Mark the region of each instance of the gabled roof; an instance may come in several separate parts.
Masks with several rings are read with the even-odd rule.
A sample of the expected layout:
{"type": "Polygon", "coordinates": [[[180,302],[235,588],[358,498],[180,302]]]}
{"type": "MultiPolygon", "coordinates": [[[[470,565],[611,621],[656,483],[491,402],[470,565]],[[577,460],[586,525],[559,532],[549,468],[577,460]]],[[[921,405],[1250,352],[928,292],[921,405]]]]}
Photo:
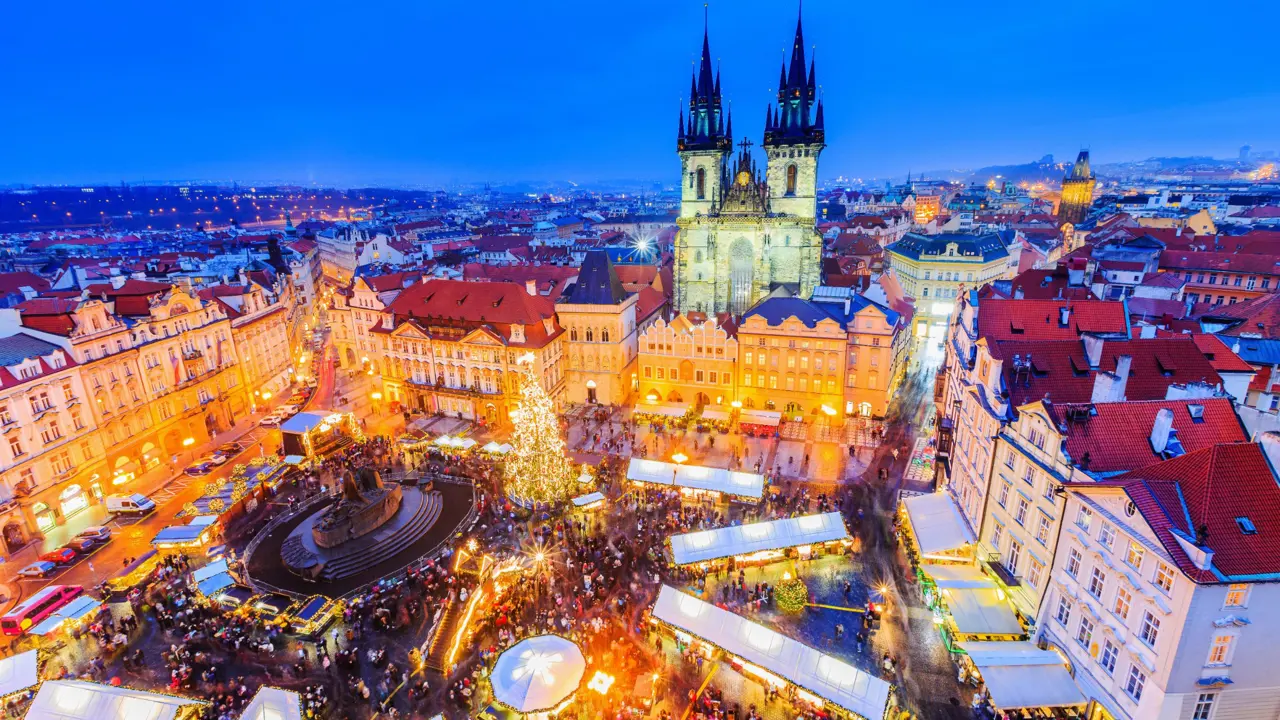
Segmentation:
{"type": "Polygon", "coordinates": [[[49,280],[30,272],[21,271],[17,272],[0,273],[0,294],[5,294],[19,292],[24,287],[30,287],[38,293],[47,290],[50,286],[49,280]]]}
{"type": "Polygon", "coordinates": [[[616,305],[624,301],[628,296],[606,252],[595,250],[587,253],[574,286],[566,300],[574,304],[609,305],[616,305]]]}
{"type": "Polygon", "coordinates": [[[1280,338],[1280,294],[1270,293],[1259,297],[1234,304],[1215,306],[1201,316],[1205,319],[1219,319],[1235,323],[1231,326],[1218,334],[1234,337],[1248,335],[1274,339],[1280,338]]]}
{"type": "Polygon", "coordinates": [[[1091,473],[1100,474],[1124,472],[1148,466],[1165,459],[1155,453],[1149,441],[1157,413],[1163,408],[1173,412],[1173,429],[1177,431],[1177,439],[1186,453],[1224,443],[1246,442],[1248,437],[1230,398],[1205,398],[1188,400],[1164,400],[1096,403],[1051,403],[1046,405],[1057,425],[1066,431],[1066,450],[1074,464],[1091,473]],[[1198,419],[1192,416],[1192,406],[1198,408],[1198,419]]]}
{"type": "Polygon", "coordinates": [[[752,317],[762,317],[771,326],[778,326],[791,317],[795,317],[808,328],[814,328],[821,322],[825,320],[836,321],[831,316],[816,304],[799,298],[791,297],[770,297],[758,303],[745,313],[743,322],[752,317]]]}
{"type": "Polygon", "coordinates": [[[528,345],[540,345],[562,331],[554,322],[550,334],[546,330],[542,321],[555,319],[554,304],[547,298],[530,295],[523,286],[504,282],[478,283],[462,281],[437,279],[413,285],[401,292],[386,310],[395,315],[396,324],[416,318],[421,326],[439,324],[471,330],[482,324],[498,325],[509,338],[509,325],[524,325],[528,345]]]}
{"type": "Polygon", "coordinates": [[[1097,485],[1104,487],[1119,487],[1124,490],[1182,571],[1189,577],[1199,583],[1225,582],[1234,579],[1275,579],[1280,576],[1280,487],[1264,452],[1256,442],[1212,446],[1137,470],[1097,485]],[[1199,531],[1204,530],[1201,546],[1213,549],[1212,570],[1198,569],[1174,535],[1195,545],[1199,531]],[[1242,525],[1247,523],[1255,532],[1246,532],[1242,525]]]}
{"type": "Polygon", "coordinates": [[[1194,252],[1167,250],[1161,253],[1159,264],[1160,268],[1168,270],[1197,270],[1265,274],[1280,274],[1280,256],[1272,254],[1252,254],[1204,251],[1194,252]]]}

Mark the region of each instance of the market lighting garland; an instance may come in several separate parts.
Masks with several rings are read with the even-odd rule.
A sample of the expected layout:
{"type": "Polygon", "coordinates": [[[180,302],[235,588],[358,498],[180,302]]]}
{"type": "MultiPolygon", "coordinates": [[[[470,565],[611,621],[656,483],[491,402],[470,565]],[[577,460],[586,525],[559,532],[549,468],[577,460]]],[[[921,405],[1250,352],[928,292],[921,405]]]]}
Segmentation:
{"type": "Polygon", "coordinates": [[[511,413],[511,419],[514,427],[510,441],[512,449],[506,458],[504,475],[508,495],[524,504],[533,503],[558,503],[566,500],[575,493],[576,475],[573,465],[565,455],[565,443],[561,435],[553,404],[543,388],[535,371],[533,354],[527,354],[518,361],[523,367],[520,390],[521,402],[511,413]]]}

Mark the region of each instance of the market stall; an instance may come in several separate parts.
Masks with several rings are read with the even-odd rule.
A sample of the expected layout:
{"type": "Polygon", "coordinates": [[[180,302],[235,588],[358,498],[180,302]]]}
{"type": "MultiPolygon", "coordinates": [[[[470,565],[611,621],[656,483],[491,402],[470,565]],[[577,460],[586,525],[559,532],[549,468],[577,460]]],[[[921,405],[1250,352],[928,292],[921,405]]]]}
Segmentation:
{"type": "Polygon", "coordinates": [[[227,561],[225,559],[216,561],[196,570],[192,574],[192,579],[201,595],[208,597],[212,597],[226,588],[236,584],[235,578],[231,576],[227,561]]]}
{"type": "Polygon", "coordinates": [[[890,691],[889,683],[761,625],[665,585],[661,588],[651,615],[652,621],[671,628],[682,643],[700,643],[708,656],[718,650],[727,654],[731,663],[744,674],[782,690],[792,690],[797,701],[808,704],[839,718],[861,718],[865,720],[881,720],[886,713],[890,691]]]}
{"type": "Polygon", "coordinates": [[[825,551],[842,552],[852,541],[840,512],[824,513],[720,528],[668,537],[671,563],[676,566],[704,564],[708,567],[717,567],[732,559],[735,568],[747,564],[763,564],[793,555],[806,558],[825,551]]]}
{"type": "Polygon", "coordinates": [[[654,429],[669,428],[682,429],[688,427],[690,407],[687,403],[639,403],[634,407],[632,417],[638,424],[647,425],[654,429]]]}
{"type": "Polygon", "coordinates": [[[1011,713],[1011,717],[1043,718],[1050,720],[1064,720],[1084,717],[1087,701],[1072,677],[1062,656],[1052,650],[1042,650],[1031,642],[964,642],[959,645],[965,653],[965,670],[975,674],[982,682],[981,692],[996,713],[1011,713]]]}
{"type": "Polygon", "coordinates": [[[154,536],[151,542],[152,547],[161,555],[184,553],[191,554],[202,554],[207,547],[214,545],[217,535],[213,527],[206,524],[197,524],[193,522],[185,525],[177,525],[164,527],[154,536]]]}
{"type": "Polygon", "coordinates": [[[257,691],[248,705],[240,716],[240,720],[302,720],[303,716],[300,696],[296,692],[262,685],[257,691]]]}
{"type": "Polygon", "coordinates": [[[999,585],[972,565],[923,565],[922,593],[926,603],[934,612],[935,622],[941,630],[948,649],[957,653],[956,641],[1011,641],[1025,639],[1026,632],[999,585]]]}
{"type": "Polygon", "coordinates": [[[0,701],[12,695],[37,685],[40,681],[38,670],[38,650],[33,649],[0,659],[0,701]]]}
{"type": "Polygon", "coordinates": [[[920,564],[953,562],[967,563],[972,561],[975,539],[953,498],[948,493],[938,492],[904,498],[899,505],[898,518],[902,530],[901,537],[909,559],[918,572],[920,564]]]}
{"type": "Polygon", "coordinates": [[[282,447],[286,455],[299,455],[307,458],[322,457],[337,450],[346,445],[364,438],[359,423],[354,413],[348,412],[305,411],[295,414],[280,425],[282,440],[282,447]]]}
{"type": "Polygon", "coordinates": [[[579,511],[591,511],[603,508],[605,504],[605,497],[603,493],[599,492],[593,492],[575,497],[571,501],[575,509],[579,511]]]}
{"type": "Polygon", "coordinates": [[[638,484],[659,485],[677,488],[689,499],[709,499],[715,501],[737,500],[741,502],[758,503],[764,496],[764,479],[763,475],[702,466],[679,465],[672,463],[633,457],[628,464],[627,479],[638,484]]]}
{"type": "Polygon", "coordinates": [[[731,427],[731,417],[729,412],[719,409],[711,407],[704,407],[700,415],[696,421],[696,429],[700,432],[716,431],[722,434],[727,434],[731,427]]]}
{"type": "Polygon", "coordinates": [[[28,632],[33,635],[49,635],[59,630],[72,628],[96,618],[103,606],[102,602],[86,595],[81,595],[59,609],[31,628],[28,632]]]}
{"type": "Polygon", "coordinates": [[[208,702],[193,698],[147,692],[134,689],[78,680],[48,680],[42,684],[25,716],[26,720],[93,720],[135,718],[150,720],[189,720],[198,717],[208,702]]]}
{"type": "Polygon", "coordinates": [[[745,409],[739,410],[738,423],[740,431],[745,435],[757,437],[776,437],[782,418],[781,413],[776,411],[745,409]]]}
{"type": "Polygon", "coordinates": [[[490,678],[494,700],[517,713],[528,714],[545,712],[555,714],[572,702],[582,680],[587,665],[580,650],[572,641],[556,635],[542,635],[527,638],[517,643],[499,655],[494,665],[490,678]]]}

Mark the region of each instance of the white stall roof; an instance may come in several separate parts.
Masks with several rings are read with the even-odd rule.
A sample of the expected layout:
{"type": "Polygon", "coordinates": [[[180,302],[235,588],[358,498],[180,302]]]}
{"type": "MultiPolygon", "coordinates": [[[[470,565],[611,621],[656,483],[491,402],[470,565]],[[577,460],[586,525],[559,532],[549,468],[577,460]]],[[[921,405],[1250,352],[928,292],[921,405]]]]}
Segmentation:
{"type": "Polygon", "coordinates": [[[781,423],[781,413],[776,411],[742,409],[739,415],[739,423],[758,425],[777,426],[781,423]]]}
{"type": "Polygon", "coordinates": [[[47,617],[34,627],[29,630],[30,634],[44,635],[54,632],[64,623],[68,621],[77,621],[92,613],[96,612],[104,603],[89,596],[81,595],[47,617]]]}
{"type": "Polygon", "coordinates": [[[665,416],[666,417],[682,417],[688,413],[689,407],[685,404],[670,403],[662,404],[646,404],[642,403],[635,406],[634,412],[642,414],[665,416]]]}
{"type": "Polygon", "coordinates": [[[1001,597],[1002,591],[993,586],[989,588],[950,588],[943,591],[949,609],[956,627],[961,633],[981,635],[1018,635],[1024,631],[1008,603],[1001,597]]]}
{"type": "Polygon", "coordinates": [[[198,581],[197,586],[198,591],[206,597],[211,597],[221,591],[236,584],[235,580],[229,573],[223,572],[198,581]]]}
{"type": "Polygon", "coordinates": [[[300,697],[296,692],[270,687],[262,686],[256,693],[250,703],[240,716],[240,720],[301,720],[302,716],[300,697]]]}
{"type": "Polygon", "coordinates": [[[225,559],[215,561],[192,572],[193,580],[198,583],[216,575],[229,572],[228,564],[225,559]]]}
{"type": "Polygon", "coordinates": [[[885,715],[890,688],[889,684],[844,662],[732,613],[664,585],[661,589],[653,611],[654,617],[756,665],[838,706],[867,718],[878,719],[885,715]]]}
{"type": "Polygon", "coordinates": [[[593,492],[572,498],[572,503],[579,508],[597,502],[605,501],[605,496],[600,492],[593,492]]]}
{"type": "Polygon", "coordinates": [[[33,649],[12,656],[0,659],[0,698],[36,685],[39,681],[37,650],[33,649]]]}
{"type": "Polygon", "coordinates": [[[26,720],[135,720],[141,718],[147,720],[173,720],[180,708],[191,705],[207,705],[206,701],[153,693],[90,682],[66,680],[50,680],[43,683],[26,715],[26,720]]]}
{"type": "Polygon", "coordinates": [[[909,497],[902,501],[907,511],[919,550],[923,554],[939,553],[956,550],[975,541],[954,500],[948,494],[939,492],[909,497]]]}
{"type": "Polygon", "coordinates": [[[701,490],[709,490],[759,499],[763,496],[764,480],[763,475],[702,466],[686,466],[678,466],[674,481],[677,486],[701,490]]]}
{"type": "Polygon", "coordinates": [[[923,570],[930,577],[938,588],[983,588],[996,587],[995,583],[978,568],[971,565],[926,565],[923,570]]]}
{"type": "Polygon", "coordinates": [[[299,412],[283,422],[280,426],[281,431],[299,434],[307,433],[325,423],[328,414],[320,412],[299,412]]]}
{"type": "Polygon", "coordinates": [[[672,485],[677,466],[672,463],[633,457],[629,463],[627,475],[628,480],[655,484],[672,485]]]}
{"type": "Polygon", "coordinates": [[[492,691],[495,699],[519,713],[532,713],[551,710],[577,691],[586,668],[584,657],[579,648],[571,641],[555,635],[542,635],[528,638],[514,645],[499,656],[490,675],[492,691]]]}
{"type": "Polygon", "coordinates": [[[767,550],[775,550],[842,539],[850,537],[840,513],[831,512],[820,514],[734,526],[672,536],[670,540],[675,564],[682,565],[747,554],[767,550]]]}
{"type": "Polygon", "coordinates": [[[160,530],[152,540],[152,544],[164,543],[185,542],[197,540],[207,528],[203,526],[184,525],[180,526],[168,526],[160,530]]]}
{"type": "Polygon", "coordinates": [[[729,418],[729,413],[722,410],[713,409],[708,407],[702,410],[701,417],[708,420],[717,421],[727,421],[729,418]]]}
{"type": "Polygon", "coordinates": [[[1069,673],[1061,657],[1053,650],[1041,650],[1030,642],[961,642],[958,646],[966,652],[977,667],[990,694],[992,703],[1000,710],[1043,707],[1059,707],[1085,704],[1086,700],[1069,673]]]}
{"type": "Polygon", "coordinates": [[[217,523],[219,519],[219,515],[199,515],[194,517],[188,522],[188,526],[206,527],[217,523]]]}

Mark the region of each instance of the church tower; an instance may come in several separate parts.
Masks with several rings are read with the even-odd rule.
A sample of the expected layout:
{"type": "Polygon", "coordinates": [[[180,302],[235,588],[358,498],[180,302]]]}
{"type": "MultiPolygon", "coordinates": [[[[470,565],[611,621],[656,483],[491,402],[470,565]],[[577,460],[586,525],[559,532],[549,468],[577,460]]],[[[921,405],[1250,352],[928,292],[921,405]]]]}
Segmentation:
{"type": "Polygon", "coordinates": [[[1084,221],[1087,216],[1093,200],[1093,194],[1096,184],[1096,179],[1091,170],[1088,150],[1082,150],[1071,170],[1063,179],[1061,197],[1059,205],[1057,219],[1059,227],[1068,224],[1075,226],[1084,221]]]}
{"type": "Polygon", "coordinates": [[[677,145],[682,164],[681,217],[709,214],[718,203],[722,192],[728,156],[732,148],[731,119],[726,128],[726,118],[722,111],[720,80],[718,71],[713,75],[710,56],[708,32],[704,22],[704,35],[699,69],[691,82],[688,116],[682,111],[680,115],[677,145]]]}
{"type": "Polygon", "coordinates": [[[767,110],[764,143],[768,158],[767,179],[772,212],[804,217],[816,217],[816,179],[819,154],[824,147],[824,120],[821,100],[816,98],[816,79],[815,64],[811,59],[806,77],[802,22],[798,18],[789,69],[784,63],[779,80],[778,107],[767,110]]]}

